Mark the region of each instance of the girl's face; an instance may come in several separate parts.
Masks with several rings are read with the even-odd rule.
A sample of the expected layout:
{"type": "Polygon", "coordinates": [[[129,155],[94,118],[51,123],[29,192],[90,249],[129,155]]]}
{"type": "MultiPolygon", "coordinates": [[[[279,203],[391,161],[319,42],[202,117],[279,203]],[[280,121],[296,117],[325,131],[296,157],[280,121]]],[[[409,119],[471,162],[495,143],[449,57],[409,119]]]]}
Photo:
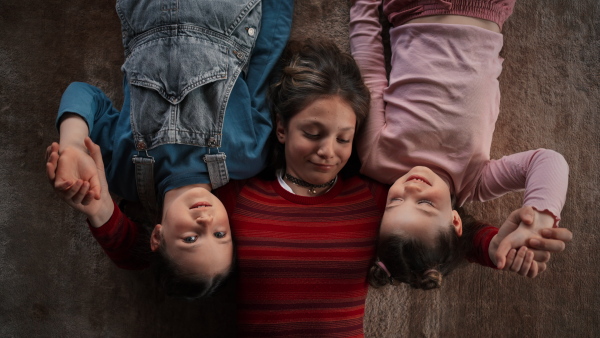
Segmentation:
{"type": "Polygon", "coordinates": [[[227,271],[230,267],[233,256],[233,246],[228,216],[222,202],[208,190],[198,187],[188,189],[175,189],[166,193],[170,196],[165,195],[165,209],[163,213],[162,224],[156,225],[151,237],[151,250],[156,251],[161,244],[166,245],[166,254],[182,271],[194,275],[212,276],[227,271]]]}
{"type": "Polygon", "coordinates": [[[290,119],[287,127],[279,120],[277,124],[277,138],[280,143],[284,144],[286,165],[286,172],[309,183],[317,185],[326,183],[336,177],[348,160],[351,154],[356,122],[356,116],[350,105],[337,96],[317,99],[290,119]]]}
{"type": "Polygon", "coordinates": [[[452,209],[450,189],[447,183],[430,169],[426,167],[414,167],[408,173],[401,177],[393,184],[388,193],[386,209],[384,213],[380,230],[381,237],[385,238],[390,235],[407,236],[421,240],[430,245],[434,245],[439,232],[445,231],[451,223],[458,235],[462,235],[462,222],[456,211],[452,209]]]}

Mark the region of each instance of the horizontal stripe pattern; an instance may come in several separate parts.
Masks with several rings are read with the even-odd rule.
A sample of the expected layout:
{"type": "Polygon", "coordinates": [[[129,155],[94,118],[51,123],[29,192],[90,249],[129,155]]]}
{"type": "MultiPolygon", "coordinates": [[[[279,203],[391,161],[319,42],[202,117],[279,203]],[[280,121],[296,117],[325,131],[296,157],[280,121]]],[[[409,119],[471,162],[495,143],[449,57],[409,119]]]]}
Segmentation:
{"type": "Polygon", "coordinates": [[[291,194],[280,187],[277,181],[263,181],[255,178],[245,182],[234,205],[227,206],[236,244],[239,277],[238,288],[238,330],[241,336],[252,337],[300,337],[315,336],[338,337],[363,337],[364,305],[367,293],[367,272],[374,255],[379,223],[382,215],[386,192],[384,188],[358,177],[344,181],[340,179],[328,193],[318,197],[303,197],[291,194]]]}

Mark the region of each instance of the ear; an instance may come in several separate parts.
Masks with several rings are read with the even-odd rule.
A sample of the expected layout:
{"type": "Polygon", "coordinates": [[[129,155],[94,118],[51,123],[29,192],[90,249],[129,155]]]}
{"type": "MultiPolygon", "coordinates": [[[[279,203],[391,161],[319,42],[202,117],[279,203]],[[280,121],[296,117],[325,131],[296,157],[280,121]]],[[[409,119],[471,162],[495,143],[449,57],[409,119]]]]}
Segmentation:
{"type": "Polygon", "coordinates": [[[285,143],[285,135],[286,133],[285,128],[279,116],[277,116],[276,119],[276,135],[279,142],[283,144],[285,143]]]}
{"type": "Polygon", "coordinates": [[[157,224],[153,230],[151,234],[150,241],[150,245],[151,251],[155,252],[160,248],[161,236],[161,232],[162,226],[161,224],[157,224]]]}
{"type": "Polygon", "coordinates": [[[452,224],[458,237],[461,237],[462,235],[463,230],[462,227],[462,220],[457,211],[456,210],[452,210],[453,217],[452,224]]]}

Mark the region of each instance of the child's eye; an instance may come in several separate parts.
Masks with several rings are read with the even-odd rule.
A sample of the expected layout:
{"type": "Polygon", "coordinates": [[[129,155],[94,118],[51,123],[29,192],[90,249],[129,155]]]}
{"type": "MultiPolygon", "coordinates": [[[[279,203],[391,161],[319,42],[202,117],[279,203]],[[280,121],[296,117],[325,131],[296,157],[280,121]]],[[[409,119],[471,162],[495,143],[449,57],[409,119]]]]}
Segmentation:
{"type": "Polygon", "coordinates": [[[220,231],[222,232],[215,232],[213,235],[217,238],[224,238],[226,236],[226,232],[220,231]]]}
{"type": "Polygon", "coordinates": [[[420,204],[427,204],[433,207],[434,205],[431,201],[427,200],[421,200],[417,203],[420,204]]]}
{"type": "Polygon", "coordinates": [[[186,243],[193,243],[197,240],[198,236],[189,236],[187,237],[186,237],[182,240],[186,243]]]}
{"type": "Polygon", "coordinates": [[[337,140],[340,144],[341,143],[345,144],[350,143],[350,140],[342,139],[338,138],[337,140]]]}
{"type": "Polygon", "coordinates": [[[319,134],[313,134],[306,132],[304,132],[304,136],[310,139],[317,139],[319,136],[319,134]]]}

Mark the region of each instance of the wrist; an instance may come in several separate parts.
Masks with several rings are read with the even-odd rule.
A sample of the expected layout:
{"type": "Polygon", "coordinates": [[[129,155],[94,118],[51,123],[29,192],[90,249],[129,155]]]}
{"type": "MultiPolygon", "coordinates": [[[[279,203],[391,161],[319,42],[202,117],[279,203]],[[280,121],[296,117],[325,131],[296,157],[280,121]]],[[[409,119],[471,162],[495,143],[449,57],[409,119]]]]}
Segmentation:
{"type": "Polygon", "coordinates": [[[114,203],[111,198],[102,198],[102,205],[97,212],[93,215],[87,215],[88,220],[91,226],[95,228],[99,228],[108,222],[112,216],[114,212],[114,203]]]}
{"type": "Polygon", "coordinates": [[[535,220],[533,224],[535,229],[539,232],[543,229],[548,228],[552,228],[554,227],[556,223],[556,219],[554,215],[550,212],[548,210],[540,211],[539,211],[535,208],[533,208],[535,213],[535,220]]]}
{"type": "Polygon", "coordinates": [[[71,113],[65,113],[61,119],[59,130],[60,135],[59,150],[61,152],[69,147],[74,147],[78,149],[85,150],[86,148],[84,142],[89,133],[89,129],[84,119],[79,115],[71,113]]]}

